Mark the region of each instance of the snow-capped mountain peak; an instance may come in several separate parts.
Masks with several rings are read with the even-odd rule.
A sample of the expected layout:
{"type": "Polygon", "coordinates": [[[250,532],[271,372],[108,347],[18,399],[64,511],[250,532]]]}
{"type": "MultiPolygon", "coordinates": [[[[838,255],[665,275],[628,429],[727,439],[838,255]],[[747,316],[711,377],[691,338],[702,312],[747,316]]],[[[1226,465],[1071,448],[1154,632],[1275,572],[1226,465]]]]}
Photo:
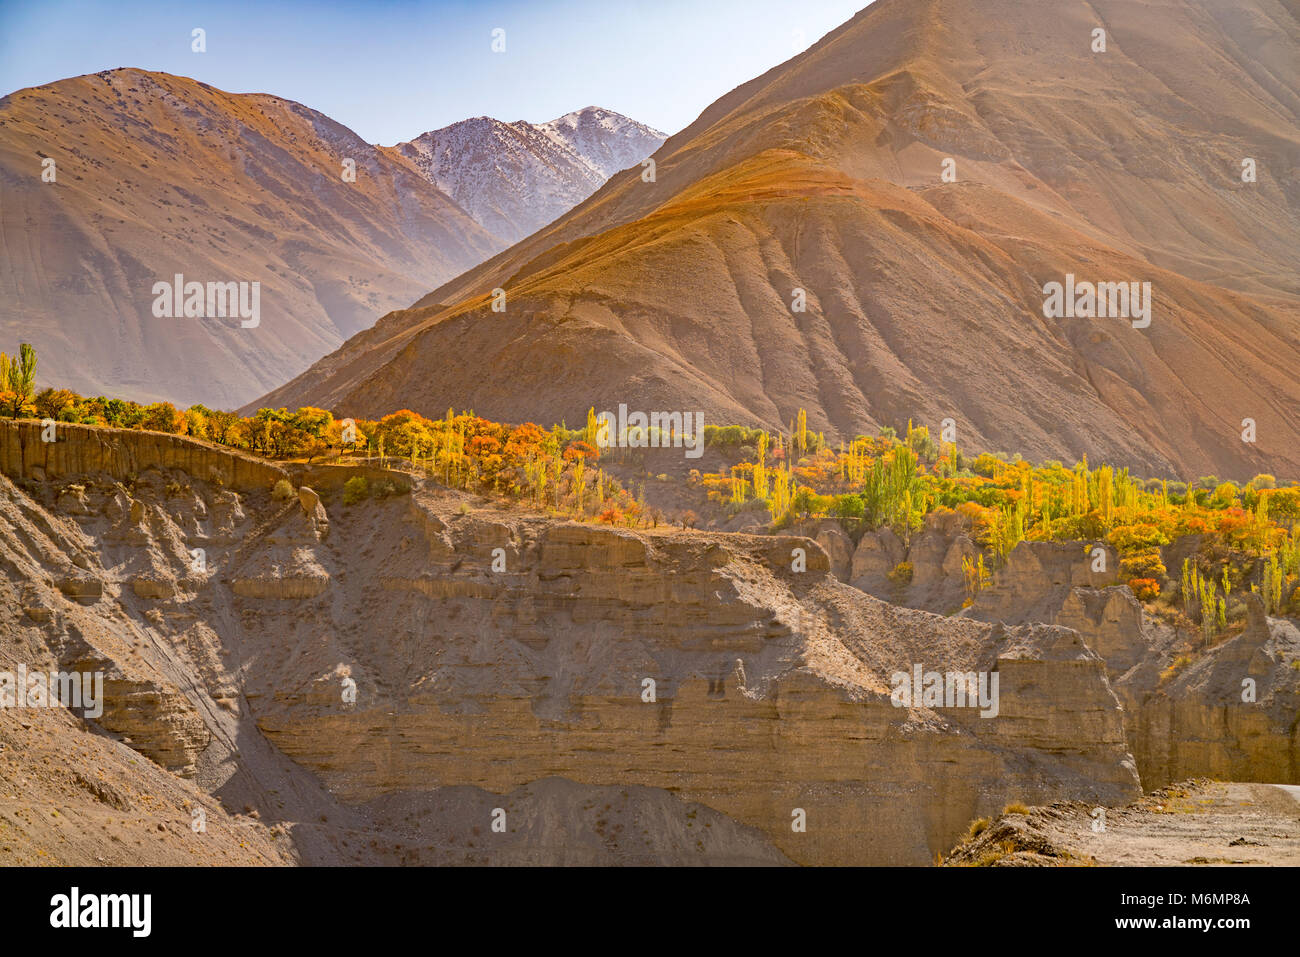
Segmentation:
{"type": "Polygon", "coordinates": [[[667,136],[616,112],[591,105],[546,123],[535,124],[522,120],[510,123],[483,116],[466,119],[397,145],[397,149],[411,159],[430,181],[468,212],[478,223],[507,242],[513,242],[541,228],[592,194],[614,173],[637,164],[654,152],[667,136]]]}

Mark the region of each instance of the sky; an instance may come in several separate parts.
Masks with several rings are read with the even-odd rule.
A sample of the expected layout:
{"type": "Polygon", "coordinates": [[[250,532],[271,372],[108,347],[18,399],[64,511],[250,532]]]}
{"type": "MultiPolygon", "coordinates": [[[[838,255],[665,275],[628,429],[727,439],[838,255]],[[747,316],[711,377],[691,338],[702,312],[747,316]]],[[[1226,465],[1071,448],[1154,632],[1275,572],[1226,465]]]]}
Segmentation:
{"type": "Polygon", "coordinates": [[[783,62],[853,16],[868,0],[425,0],[313,3],[291,0],[212,3],[46,0],[0,0],[0,95],[63,78],[119,67],[135,67],[193,77],[230,92],[266,92],[301,102],[346,125],[370,142],[390,145],[474,115],[541,123],[590,104],[612,109],[671,134],[687,126],[709,104],[742,83],[783,62]],[[192,51],[192,29],[205,30],[206,52],[192,51]],[[493,30],[504,30],[504,52],[493,52],[493,30]]]}

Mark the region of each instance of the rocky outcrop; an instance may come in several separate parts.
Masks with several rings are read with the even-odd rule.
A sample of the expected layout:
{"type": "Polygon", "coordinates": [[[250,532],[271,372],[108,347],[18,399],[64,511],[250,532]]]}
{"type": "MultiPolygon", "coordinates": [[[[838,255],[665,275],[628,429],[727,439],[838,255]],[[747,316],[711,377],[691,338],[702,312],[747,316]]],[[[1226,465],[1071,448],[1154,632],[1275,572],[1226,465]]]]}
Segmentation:
{"type": "Polygon", "coordinates": [[[57,422],[54,428],[55,441],[43,441],[43,427],[38,420],[4,420],[0,422],[0,472],[15,479],[41,482],[91,474],[106,475],[123,482],[150,469],[179,469],[198,480],[245,492],[271,488],[275,481],[287,477],[284,470],[252,456],[180,436],[136,430],[125,431],[57,422]]]}
{"type": "Polygon", "coordinates": [[[317,559],[316,548],[328,537],[329,520],[324,507],[315,492],[305,486],[299,489],[297,501],[281,511],[279,522],[239,550],[232,562],[229,580],[232,591],[238,596],[269,599],[306,599],[318,596],[328,588],[331,576],[317,559]]]}
{"type": "Polygon", "coordinates": [[[1122,683],[1120,694],[1129,702],[1132,748],[1146,782],[1155,787],[1195,774],[1225,780],[1300,783],[1300,630],[1292,620],[1267,618],[1258,595],[1246,595],[1249,620],[1244,631],[1181,668],[1174,664],[1175,675],[1151,688],[1136,680],[1122,683]]]}
{"type": "Polygon", "coordinates": [[[1054,617],[1055,622],[1074,629],[1084,636],[1089,646],[1103,658],[1112,677],[1122,675],[1141,661],[1149,659],[1152,648],[1152,640],[1143,609],[1127,585],[1105,588],[1074,587],[1066,594],[1061,607],[1054,617]]]}
{"type": "Polygon", "coordinates": [[[1008,622],[1055,621],[1072,589],[1078,587],[1099,588],[1115,584],[1118,578],[1118,558],[1108,546],[1096,543],[1022,541],[1011,550],[1005,566],[997,571],[992,586],[980,591],[969,614],[982,620],[999,620],[1008,622]]]}
{"type": "Polygon", "coordinates": [[[426,484],[404,494],[341,505],[332,486],[302,486],[288,502],[212,485],[173,468],[153,468],[129,485],[104,473],[37,485],[30,493],[0,478],[0,652],[14,659],[95,664],[105,672],[108,700],[100,719],[79,718],[166,767],[290,821],[331,819],[295,837],[300,855],[313,861],[554,862],[528,841],[562,833],[583,862],[931,863],[976,818],[1012,802],[1122,802],[1166,776],[1221,772],[1294,781],[1299,638],[1293,625],[1255,611],[1246,634],[1210,649],[1169,678],[1180,639],[1171,627],[1149,620],[1126,587],[1095,578],[1081,548],[1022,544],[976,607],[949,617],[882,601],[840,580],[912,562],[912,594],[944,595],[970,543],[960,528],[931,525],[905,546],[887,531],[865,537],[850,557],[838,536],[757,535],[618,528],[529,515],[426,484]],[[967,677],[997,682],[996,708],[950,699],[898,701],[894,691],[920,670],[964,688],[967,677]],[[525,836],[503,840],[494,857],[474,839],[486,813],[504,805],[525,836]],[[387,851],[357,858],[346,836],[382,826],[406,834],[387,851]],[[653,830],[643,857],[613,830],[633,824],[653,830]],[[624,808],[615,818],[587,815],[592,799],[624,808]],[[704,819],[721,839],[689,838],[704,819]],[[1256,701],[1241,700],[1242,677],[1255,680],[1256,701]]]}
{"type": "Polygon", "coordinates": [[[890,528],[884,527],[873,532],[868,532],[861,537],[853,553],[849,580],[855,587],[868,592],[884,587],[888,575],[905,559],[907,552],[906,546],[890,528]]]}
{"type": "Polygon", "coordinates": [[[379,645],[336,618],[327,633],[320,625],[337,598],[291,609],[260,607],[258,630],[241,638],[260,663],[244,690],[261,729],[280,749],[315,771],[350,804],[452,783],[503,793],[555,774],[592,787],[666,788],[756,830],[791,860],[808,863],[927,863],[975,811],[1025,796],[1059,792],[1120,795],[1137,791],[1137,778],[1124,746],[1122,715],[1098,659],[1066,629],[1012,630],[891,608],[836,581],[830,556],[809,538],[642,532],[514,517],[498,519],[456,513],[456,501],[418,492],[399,513],[403,530],[374,531],[392,517],[343,509],[332,532],[367,560],[348,567],[349,588],[371,596],[367,618],[384,617],[388,640],[379,645]],[[928,668],[1001,672],[1001,714],[985,719],[965,708],[897,708],[889,698],[891,671],[928,668]],[[793,550],[805,550],[807,571],[792,570],[793,550]],[[355,684],[355,703],[344,700],[345,679],[355,684]],[[806,830],[791,829],[798,812],[809,822],[806,830]],[[483,760],[485,746],[509,761],[483,760]]]}
{"type": "Polygon", "coordinates": [[[852,569],[852,562],[855,549],[852,541],[835,520],[822,520],[813,532],[812,536],[828,557],[832,574],[842,581],[848,580],[852,569]]]}
{"type": "Polygon", "coordinates": [[[297,490],[298,499],[303,511],[304,516],[310,522],[313,533],[318,540],[323,540],[328,536],[329,524],[328,516],[319,496],[313,489],[304,485],[297,490]]]}

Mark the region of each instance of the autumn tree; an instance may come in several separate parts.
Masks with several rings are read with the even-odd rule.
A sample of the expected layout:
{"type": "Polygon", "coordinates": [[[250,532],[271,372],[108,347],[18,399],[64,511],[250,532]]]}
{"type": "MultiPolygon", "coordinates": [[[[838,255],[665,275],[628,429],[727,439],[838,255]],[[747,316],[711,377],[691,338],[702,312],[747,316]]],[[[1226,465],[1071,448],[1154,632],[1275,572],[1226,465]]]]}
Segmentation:
{"type": "Polygon", "coordinates": [[[183,434],[186,427],[186,417],[169,402],[157,402],[144,407],[140,422],[140,428],[172,434],[183,434]]]}
{"type": "Polygon", "coordinates": [[[30,343],[21,343],[18,357],[12,358],[0,352],[0,405],[14,418],[18,418],[33,402],[35,390],[35,380],[36,354],[30,343]]]}
{"type": "Polygon", "coordinates": [[[76,393],[66,389],[58,389],[50,387],[42,390],[36,395],[34,402],[36,413],[39,417],[60,420],[66,410],[75,405],[79,399],[76,393]]]}

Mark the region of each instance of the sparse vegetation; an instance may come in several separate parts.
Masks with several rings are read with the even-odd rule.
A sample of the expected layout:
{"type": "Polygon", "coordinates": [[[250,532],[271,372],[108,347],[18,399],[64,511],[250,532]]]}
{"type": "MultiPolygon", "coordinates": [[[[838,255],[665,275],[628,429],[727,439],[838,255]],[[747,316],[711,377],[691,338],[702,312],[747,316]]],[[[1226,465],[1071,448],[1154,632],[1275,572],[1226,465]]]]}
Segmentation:
{"type": "Polygon", "coordinates": [[[1192,663],[1192,657],[1185,655],[1178,655],[1169,666],[1162,671],[1159,679],[1161,684],[1163,684],[1171,680],[1184,668],[1192,663]]]}
{"type": "Polygon", "coordinates": [[[354,476],[346,481],[344,485],[343,501],[345,505],[352,505],[365,499],[369,493],[368,482],[364,476],[354,476]]]}
{"type": "Polygon", "coordinates": [[[909,562],[904,561],[895,566],[887,575],[888,580],[896,586],[903,587],[910,584],[913,578],[913,565],[909,562]]]}
{"type": "MultiPolygon", "coordinates": [[[[1137,479],[1106,464],[1093,469],[1085,458],[1070,468],[1055,460],[1038,466],[986,452],[972,458],[909,421],[902,436],[890,428],[831,447],[799,411],[785,432],[738,426],[706,426],[705,446],[736,461],[715,473],[691,470],[685,484],[726,517],[754,510],[775,529],[808,519],[835,518],[850,535],[890,527],[905,544],[929,517],[957,516],[979,551],[962,559],[967,606],[973,603],[1020,541],[1104,542],[1118,555],[1118,574],[1138,599],[1171,615],[1181,606],[1184,622],[1198,626],[1207,645],[1244,620],[1246,604],[1234,596],[1258,593],[1268,614],[1300,614],[1300,486],[1263,473],[1240,485],[1209,475],[1189,483],[1137,479]],[[1162,550],[1194,535],[1200,545],[1171,582],[1162,550]]],[[[420,472],[450,487],[509,498],[553,514],[626,526],[657,526],[666,516],[608,472],[601,462],[625,450],[600,450],[594,409],[583,429],[495,423],[465,411],[434,420],[407,409],[374,420],[339,420],[322,408],[264,409],[245,417],[196,405],[181,412],[165,402],[148,405],[48,388],[31,397],[36,354],[24,344],[17,361],[0,356],[0,409],[40,412],[61,421],[158,430],[215,442],[275,459],[359,461],[420,472]]],[[[401,488],[387,479],[345,493],[345,503],[394,494],[401,488]]],[[[670,511],[680,529],[695,528],[703,520],[693,507],[670,511]]],[[[905,560],[888,577],[898,588],[909,584],[911,567],[905,560]]]]}

